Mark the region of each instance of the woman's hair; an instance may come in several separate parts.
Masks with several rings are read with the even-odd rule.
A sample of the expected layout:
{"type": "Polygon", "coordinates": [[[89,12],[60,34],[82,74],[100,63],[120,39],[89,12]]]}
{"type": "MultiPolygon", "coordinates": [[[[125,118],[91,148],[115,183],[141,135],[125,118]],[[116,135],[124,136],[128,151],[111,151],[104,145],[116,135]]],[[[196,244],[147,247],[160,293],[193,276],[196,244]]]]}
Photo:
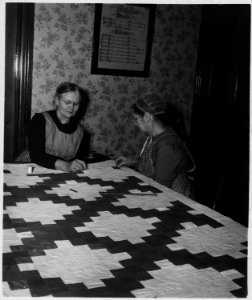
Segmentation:
{"type": "Polygon", "coordinates": [[[182,113],[174,106],[170,103],[167,103],[166,106],[166,110],[164,118],[166,118],[166,125],[169,126],[174,129],[174,130],[183,140],[187,139],[187,134],[185,129],[184,118],[182,113]]]}
{"type": "Polygon", "coordinates": [[[83,117],[86,112],[89,102],[89,96],[87,92],[82,88],[76,84],[75,83],[67,82],[61,82],[56,89],[55,98],[59,98],[60,99],[62,94],[69,92],[79,92],[80,98],[79,108],[77,112],[73,118],[72,119],[77,122],[79,122],[83,117]]]}
{"type": "Polygon", "coordinates": [[[132,109],[133,113],[142,117],[143,117],[146,112],[150,113],[156,121],[160,123],[165,127],[170,127],[174,129],[178,135],[179,135],[183,138],[185,137],[186,133],[184,125],[184,121],[182,113],[170,103],[166,103],[161,97],[155,94],[151,94],[147,96],[138,100],[133,104],[132,109]]]}
{"type": "Polygon", "coordinates": [[[152,93],[140,99],[138,99],[135,103],[135,108],[137,107],[140,111],[147,112],[151,114],[153,116],[164,113],[166,109],[166,104],[162,98],[158,95],[154,93],[152,93]]]}
{"type": "Polygon", "coordinates": [[[80,88],[77,84],[69,82],[62,82],[61,85],[60,83],[56,89],[55,97],[56,97],[60,98],[62,94],[69,92],[77,92],[77,90],[80,94],[80,88]]]}
{"type": "Polygon", "coordinates": [[[134,103],[131,108],[133,112],[133,114],[137,115],[141,117],[143,117],[145,113],[143,110],[138,107],[136,103],[134,103]]]}

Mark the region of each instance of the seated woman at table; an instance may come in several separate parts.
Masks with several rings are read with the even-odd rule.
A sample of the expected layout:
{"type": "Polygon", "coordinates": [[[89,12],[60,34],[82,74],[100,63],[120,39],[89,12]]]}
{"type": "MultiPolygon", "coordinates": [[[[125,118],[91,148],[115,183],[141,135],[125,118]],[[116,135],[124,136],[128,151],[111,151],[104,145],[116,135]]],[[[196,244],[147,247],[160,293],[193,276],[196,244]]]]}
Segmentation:
{"type": "Polygon", "coordinates": [[[28,136],[28,147],[31,159],[35,163],[46,168],[60,170],[68,172],[75,172],[81,170],[86,169],[85,157],[87,156],[89,149],[89,142],[90,142],[88,134],[80,124],[80,121],[84,115],[88,100],[87,94],[76,84],[68,82],[63,82],[56,88],[55,99],[56,109],[40,113],[34,115],[29,125],[28,136]]]}
{"type": "Polygon", "coordinates": [[[121,156],[116,159],[116,166],[120,167],[124,165],[134,167],[141,173],[170,188],[189,197],[193,197],[191,180],[188,175],[195,167],[194,162],[185,144],[172,127],[172,124],[178,124],[173,120],[176,120],[175,109],[170,105],[168,106],[162,99],[162,98],[155,94],[151,94],[141,99],[140,99],[132,106],[133,114],[136,124],[140,129],[148,135],[141,152],[138,161],[127,157],[121,156]]]}

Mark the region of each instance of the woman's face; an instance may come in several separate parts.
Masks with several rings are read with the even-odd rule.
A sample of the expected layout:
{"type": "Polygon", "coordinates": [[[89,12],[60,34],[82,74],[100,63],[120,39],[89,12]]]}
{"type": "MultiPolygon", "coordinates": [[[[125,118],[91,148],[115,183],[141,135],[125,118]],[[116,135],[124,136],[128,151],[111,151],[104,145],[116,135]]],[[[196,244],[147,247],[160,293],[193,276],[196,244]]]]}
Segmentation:
{"type": "Polygon", "coordinates": [[[58,117],[59,115],[61,122],[65,122],[65,123],[69,121],[71,117],[73,117],[77,112],[79,108],[80,102],[80,96],[78,91],[70,91],[72,92],[67,92],[63,94],[61,94],[56,100],[58,117]]]}
{"type": "Polygon", "coordinates": [[[134,114],[134,117],[135,123],[140,130],[144,132],[148,132],[149,130],[149,128],[144,117],[145,116],[139,116],[141,115],[134,114]]]}

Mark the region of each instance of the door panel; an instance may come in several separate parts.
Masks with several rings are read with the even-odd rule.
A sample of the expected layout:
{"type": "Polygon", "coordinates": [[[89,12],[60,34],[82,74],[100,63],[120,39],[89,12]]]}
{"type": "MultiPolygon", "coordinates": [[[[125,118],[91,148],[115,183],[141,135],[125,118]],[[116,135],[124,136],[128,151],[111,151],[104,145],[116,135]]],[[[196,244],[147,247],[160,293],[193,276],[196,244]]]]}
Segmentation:
{"type": "Polygon", "coordinates": [[[250,44],[250,5],[206,5],[203,9],[198,58],[191,131],[191,145],[197,166],[195,177],[195,193],[196,200],[217,210],[244,224],[248,223],[248,182],[249,160],[249,88],[250,44]]]}

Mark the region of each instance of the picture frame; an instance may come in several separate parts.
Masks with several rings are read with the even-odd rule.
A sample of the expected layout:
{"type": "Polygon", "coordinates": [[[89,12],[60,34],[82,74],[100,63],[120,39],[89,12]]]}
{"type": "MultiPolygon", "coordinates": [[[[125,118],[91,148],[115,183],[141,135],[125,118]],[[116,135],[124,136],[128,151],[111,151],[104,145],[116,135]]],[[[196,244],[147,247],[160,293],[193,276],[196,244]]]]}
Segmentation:
{"type": "Polygon", "coordinates": [[[156,4],[145,5],[141,4],[96,4],[95,7],[94,33],[93,40],[93,46],[91,68],[91,74],[97,74],[140,77],[148,77],[150,72],[151,55],[155,18],[155,12],[156,4]]]}

